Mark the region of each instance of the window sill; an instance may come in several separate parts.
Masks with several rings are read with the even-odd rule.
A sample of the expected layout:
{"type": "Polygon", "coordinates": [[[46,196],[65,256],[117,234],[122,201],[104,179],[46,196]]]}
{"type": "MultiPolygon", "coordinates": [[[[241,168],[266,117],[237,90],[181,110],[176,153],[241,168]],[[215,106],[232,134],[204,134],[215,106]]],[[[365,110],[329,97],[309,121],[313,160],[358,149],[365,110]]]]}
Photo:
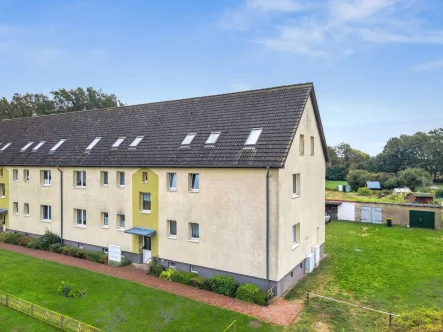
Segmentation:
{"type": "Polygon", "coordinates": [[[292,250],[293,250],[300,246],[300,244],[298,243],[293,243],[291,249],[292,250]]]}
{"type": "Polygon", "coordinates": [[[125,185],[119,185],[118,188],[121,189],[125,189],[125,185]]]}
{"type": "Polygon", "coordinates": [[[197,243],[201,241],[198,239],[191,239],[189,240],[188,241],[188,242],[192,242],[197,243]]]}
{"type": "Polygon", "coordinates": [[[199,191],[199,189],[193,189],[188,191],[191,193],[198,193],[199,191]]]}
{"type": "Polygon", "coordinates": [[[24,217],[29,217],[30,215],[29,214],[25,214],[24,217]]]}
{"type": "Polygon", "coordinates": [[[109,229],[109,226],[101,226],[101,228],[105,229],[109,229]]]}
{"type": "Polygon", "coordinates": [[[125,228],[118,228],[117,231],[119,231],[124,232],[125,230],[125,228]]]}
{"type": "Polygon", "coordinates": [[[177,192],[177,188],[168,188],[168,191],[173,192],[177,192]]]}
{"type": "Polygon", "coordinates": [[[77,224],[73,226],[77,228],[82,228],[86,229],[86,225],[81,225],[77,224]]]}
{"type": "Polygon", "coordinates": [[[298,198],[302,195],[298,194],[292,194],[292,198],[295,199],[293,198],[298,198]]]}
{"type": "Polygon", "coordinates": [[[53,220],[43,219],[39,221],[49,223],[53,222],[51,221],[53,220]]]}
{"type": "Polygon", "coordinates": [[[14,216],[18,216],[18,213],[13,213],[14,216]]]}
{"type": "Polygon", "coordinates": [[[80,189],[85,190],[86,188],[86,186],[74,186],[73,189],[80,189]]]}
{"type": "Polygon", "coordinates": [[[140,212],[143,214],[151,214],[151,210],[141,210],[140,212]]]}
{"type": "Polygon", "coordinates": [[[177,240],[176,239],[178,238],[176,237],[178,236],[170,235],[166,238],[171,239],[177,240]]]}
{"type": "Polygon", "coordinates": [[[110,186],[107,184],[102,184],[102,187],[107,188],[110,186]]]}
{"type": "Polygon", "coordinates": [[[142,184],[148,184],[147,180],[146,182],[142,182],[142,184]]]}
{"type": "Polygon", "coordinates": [[[2,199],[7,198],[5,196],[1,196],[0,199],[2,199]]]}
{"type": "Polygon", "coordinates": [[[43,185],[39,185],[42,187],[51,187],[51,184],[41,184],[43,185]]]}

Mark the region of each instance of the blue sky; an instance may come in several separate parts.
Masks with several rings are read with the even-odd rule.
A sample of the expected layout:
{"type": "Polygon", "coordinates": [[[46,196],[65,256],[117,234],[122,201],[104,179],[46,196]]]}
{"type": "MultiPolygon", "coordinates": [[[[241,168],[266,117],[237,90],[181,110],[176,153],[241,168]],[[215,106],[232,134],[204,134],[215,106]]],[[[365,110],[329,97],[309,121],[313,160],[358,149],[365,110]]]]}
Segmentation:
{"type": "Polygon", "coordinates": [[[47,93],[52,89],[92,86],[117,95],[125,103],[132,104],[314,81],[328,144],[334,145],[344,141],[373,155],[380,152],[388,138],[404,133],[424,131],[443,126],[443,0],[287,0],[135,1],[66,1],[44,0],[34,1],[0,0],[0,96],[10,97],[13,93],[40,92],[47,93]]]}

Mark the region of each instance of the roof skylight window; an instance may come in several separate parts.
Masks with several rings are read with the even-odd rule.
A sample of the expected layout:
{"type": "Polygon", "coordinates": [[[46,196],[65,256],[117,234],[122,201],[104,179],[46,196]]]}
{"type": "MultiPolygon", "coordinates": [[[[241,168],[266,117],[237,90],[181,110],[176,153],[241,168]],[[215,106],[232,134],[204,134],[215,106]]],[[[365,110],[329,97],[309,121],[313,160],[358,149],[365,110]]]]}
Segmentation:
{"type": "Polygon", "coordinates": [[[245,143],[245,146],[255,146],[261,134],[263,129],[261,128],[253,128],[250,133],[245,143]]]}
{"type": "Polygon", "coordinates": [[[21,150],[21,152],[23,152],[27,150],[34,142],[30,142],[26,144],[21,150]]]}
{"type": "Polygon", "coordinates": [[[45,141],[40,141],[32,150],[32,152],[36,152],[44,143],[45,145],[45,141]]]}
{"type": "Polygon", "coordinates": [[[92,150],[92,149],[101,139],[101,137],[96,137],[88,146],[86,149],[88,151],[92,150]]]}
{"type": "Polygon", "coordinates": [[[190,145],[196,135],[196,133],[189,133],[184,139],[181,144],[182,145],[190,145]]]}
{"type": "Polygon", "coordinates": [[[118,148],[125,139],[125,137],[119,137],[116,142],[112,145],[112,148],[118,148]]]}
{"type": "Polygon", "coordinates": [[[222,132],[211,132],[211,133],[205,143],[205,145],[214,145],[218,139],[221,133],[222,132]]]}
{"type": "Polygon", "coordinates": [[[62,139],[50,149],[49,153],[54,153],[66,140],[67,139],[62,139]]]}
{"type": "Polygon", "coordinates": [[[3,146],[0,150],[1,151],[3,151],[11,145],[13,143],[7,143],[7,144],[3,146]]]}
{"type": "Polygon", "coordinates": [[[133,148],[137,147],[144,137],[145,136],[137,136],[130,145],[130,146],[128,147],[133,148]]]}

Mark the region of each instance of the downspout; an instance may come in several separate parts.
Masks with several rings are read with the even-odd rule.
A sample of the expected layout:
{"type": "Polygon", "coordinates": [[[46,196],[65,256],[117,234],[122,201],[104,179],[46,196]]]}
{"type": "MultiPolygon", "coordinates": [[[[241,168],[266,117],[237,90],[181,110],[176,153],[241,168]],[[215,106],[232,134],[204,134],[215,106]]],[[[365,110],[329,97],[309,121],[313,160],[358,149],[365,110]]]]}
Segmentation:
{"type": "Polygon", "coordinates": [[[60,173],[60,208],[61,212],[60,219],[60,235],[62,245],[63,243],[63,172],[57,164],[57,168],[60,173]]]}
{"type": "MultiPolygon", "coordinates": [[[[268,292],[269,288],[269,177],[270,169],[268,166],[266,169],[266,289],[268,292]]],[[[269,295],[267,295],[268,299],[269,295]]]]}

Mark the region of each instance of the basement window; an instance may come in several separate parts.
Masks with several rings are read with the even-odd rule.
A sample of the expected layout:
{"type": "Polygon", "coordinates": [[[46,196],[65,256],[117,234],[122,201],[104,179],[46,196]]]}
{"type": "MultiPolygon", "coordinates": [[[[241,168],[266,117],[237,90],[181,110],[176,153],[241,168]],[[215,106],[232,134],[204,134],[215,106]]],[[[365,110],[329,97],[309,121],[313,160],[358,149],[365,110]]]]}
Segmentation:
{"type": "Polygon", "coordinates": [[[263,130],[262,128],[253,128],[250,133],[245,143],[245,146],[250,147],[251,147],[255,146],[263,130]]]}
{"type": "Polygon", "coordinates": [[[137,136],[132,142],[129,147],[130,148],[136,148],[142,140],[145,137],[143,136],[137,136]]]}
{"type": "Polygon", "coordinates": [[[3,151],[7,149],[12,143],[7,143],[7,144],[3,146],[0,150],[1,151],[3,151]]]}
{"type": "Polygon", "coordinates": [[[211,132],[211,133],[205,143],[206,146],[216,145],[215,144],[219,137],[221,133],[222,132],[211,132]]]}
{"type": "Polygon", "coordinates": [[[61,139],[59,142],[50,149],[49,153],[53,153],[67,140],[65,139],[61,139]]]}
{"type": "Polygon", "coordinates": [[[101,139],[101,137],[96,137],[89,145],[86,149],[86,151],[88,151],[92,150],[92,149],[101,139]]]}
{"type": "Polygon", "coordinates": [[[36,152],[44,143],[45,145],[45,141],[42,141],[38,143],[32,150],[32,152],[36,152]]]}
{"type": "Polygon", "coordinates": [[[195,137],[196,135],[196,133],[189,133],[184,139],[181,144],[183,146],[189,146],[195,137]]]}
{"type": "Polygon", "coordinates": [[[125,137],[119,137],[116,142],[112,145],[112,148],[118,148],[125,139],[125,137]]]}
{"type": "Polygon", "coordinates": [[[26,144],[21,150],[21,152],[23,152],[27,150],[34,142],[30,142],[26,144]]]}

